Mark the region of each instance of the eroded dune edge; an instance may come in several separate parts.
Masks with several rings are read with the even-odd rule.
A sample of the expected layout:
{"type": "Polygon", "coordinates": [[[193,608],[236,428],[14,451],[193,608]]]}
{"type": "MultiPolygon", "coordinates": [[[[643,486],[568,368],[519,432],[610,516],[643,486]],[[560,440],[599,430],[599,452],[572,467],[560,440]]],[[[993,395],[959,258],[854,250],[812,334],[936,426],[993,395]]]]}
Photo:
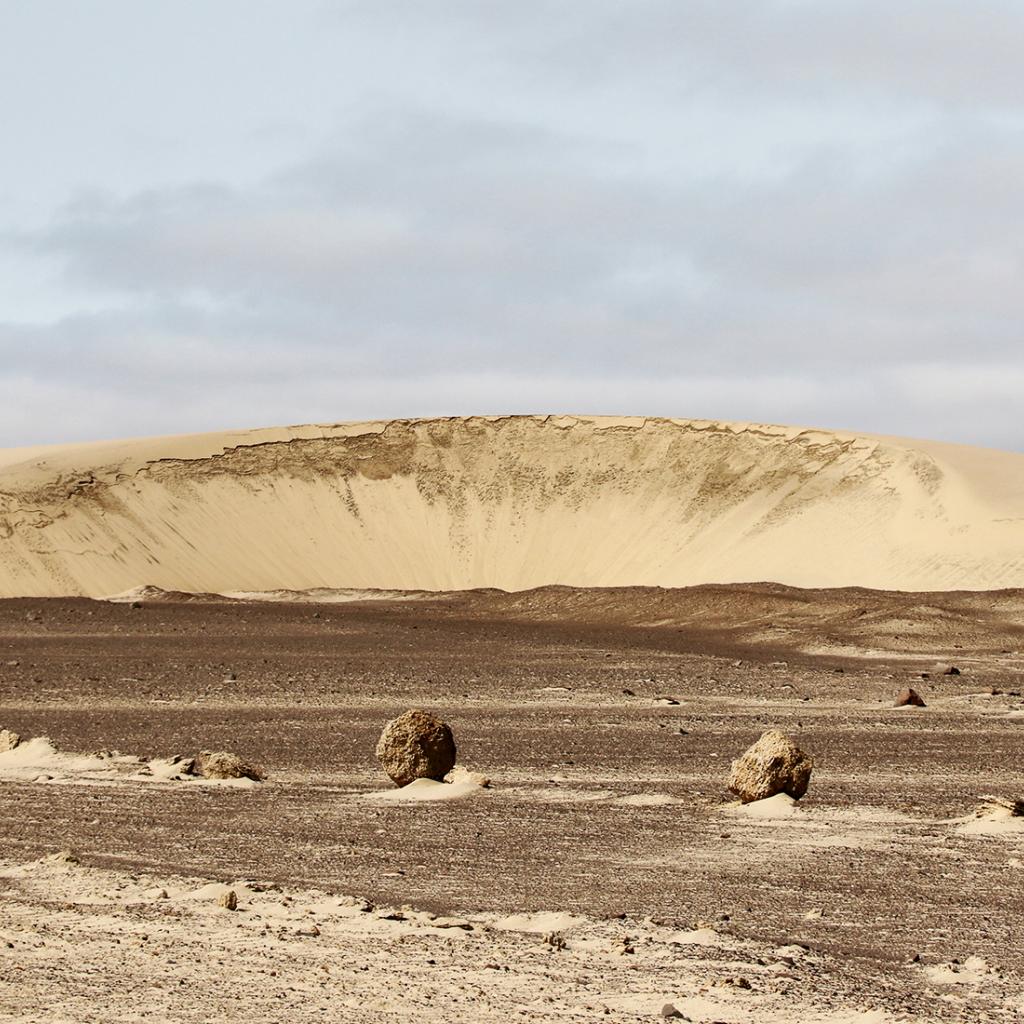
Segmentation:
{"type": "Polygon", "coordinates": [[[638,418],[521,416],[415,420],[312,426],[0,451],[0,596],[108,596],[146,583],[176,591],[229,593],[328,588],[441,591],[491,587],[514,591],[549,585],[679,587],[705,583],[773,581],[804,587],[860,586],[894,590],[978,590],[1024,586],[1024,455],[930,443],[750,424],[638,418]]]}

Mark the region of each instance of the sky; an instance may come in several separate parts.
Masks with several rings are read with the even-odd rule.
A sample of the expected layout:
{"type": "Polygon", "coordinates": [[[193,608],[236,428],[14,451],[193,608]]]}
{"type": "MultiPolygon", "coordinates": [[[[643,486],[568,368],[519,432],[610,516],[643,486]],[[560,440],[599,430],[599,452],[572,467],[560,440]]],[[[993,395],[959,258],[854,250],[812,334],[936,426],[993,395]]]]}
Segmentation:
{"type": "Polygon", "coordinates": [[[841,0],[334,0],[0,0],[0,447],[217,429],[409,416],[574,412],[749,420],[932,438],[1024,451],[1024,2],[841,0]]]}

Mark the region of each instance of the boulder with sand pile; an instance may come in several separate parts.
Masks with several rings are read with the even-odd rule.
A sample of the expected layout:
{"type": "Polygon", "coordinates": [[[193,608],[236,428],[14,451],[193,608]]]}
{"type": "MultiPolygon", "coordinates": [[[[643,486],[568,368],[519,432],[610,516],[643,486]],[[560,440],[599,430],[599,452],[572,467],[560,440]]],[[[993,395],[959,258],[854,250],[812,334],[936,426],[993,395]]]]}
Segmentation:
{"type": "Polygon", "coordinates": [[[399,786],[405,786],[417,779],[430,779],[441,782],[455,766],[456,748],[452,731],[446,723],[436,716],[421,710],[410,710],[386,724],[377,743],[376,755],[387,775],[399,786]]]}
{"type": "Polygon", "coordinates": [[[807,791],[813,766],[813,760],[789,738],[778,730],[768,730],[738,759],[733,761],[728,783],[729,790],[740,798],[742,803],[748,803],[784,793],[795,799],[800,799],[807,791]]]}

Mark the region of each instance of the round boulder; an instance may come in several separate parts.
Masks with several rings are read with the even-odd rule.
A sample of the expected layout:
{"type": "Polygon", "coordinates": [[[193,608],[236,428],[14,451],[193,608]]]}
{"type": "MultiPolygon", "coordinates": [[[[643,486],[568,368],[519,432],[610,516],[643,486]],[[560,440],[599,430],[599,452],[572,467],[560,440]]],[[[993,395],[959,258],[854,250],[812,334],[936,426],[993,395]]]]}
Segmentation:
{"type": "Polygon", "coordinates": [[[377,743],[376,754],[386,774],[400,787],[422,778],[442,781],[455,765],[456,747],[451,730],[447,724],[432,714],[419,710],[410,710],[386,724],[377,743]]]}
{"type": "Polygon", "coordinates": [[[732,762],[728,787],[744,804],[785,793],[794,799],[799,799],[807,792],[814,761],[789,738],[777,730],[769,730],[738,759],[732,762]]]}

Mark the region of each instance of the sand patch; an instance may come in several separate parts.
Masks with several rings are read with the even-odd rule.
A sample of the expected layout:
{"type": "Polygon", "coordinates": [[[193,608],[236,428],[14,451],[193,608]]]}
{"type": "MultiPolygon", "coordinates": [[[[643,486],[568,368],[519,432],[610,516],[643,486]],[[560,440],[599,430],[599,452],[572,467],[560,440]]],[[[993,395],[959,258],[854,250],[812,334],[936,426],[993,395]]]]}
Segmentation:
{"type": "Polygon", "coordinates": [[[104,786],[137,783],[187,784],[191,786],[211,786],[246,789],[261,785],[252,779],[209,779],[187,774],[187,760],[180,758],[155,759],[147,761],[137,755],[108,751],[90,754],[58,750],[48,737],[33,737],[11,750],[0,753],[0,781],[61,785],[104,786]]]}
{"type": "Polygon", "coordinates": [[[539,912],[541,913],[511,915],[497,918],[491,921],[491,926],[497,930],[538,934],[563,933],[582,926],[587,923],[587,918],[562,912],[539,912]]]}
{"type": "Polygon", "coordinates": [[[554,803],[589,803],[609,800],[617,796],[616,792],[612,790],[591,790],[585,789],[563,788],[553,785],[551,787],[519,788],[508,791],[531,800],[554,803]]]}
{"type": "Polygon", "coordinates": [[[784,793],[780,793],[774,796],[744,804],[729,804],[723,812],[733,816],[750,819],[772,821],[791,818],[799,816],[802,812],[796,800],[784,793]]]}
{"type": "Polygon", "coordinates": [[[708,927],[703,927],[685,931],[675,932],[668,936],[668,941],[674,944],[698,946],[708,948],[716,948],[725,945],[723,937],[713,929],[708,927]]]}
{"type": "Polygon", "coordinates": [[[0,779],[7,781],[34,782],[60,782],[75,777],[82,781],[93,782],[114,781],[123,773],[120,769],[127,765],[136,766],[140,763],[138,758],[120,756],[105,758],[94,755],[59,751],[48,737],[36,737],[23,742],[13,749],[0,753],[0,779]]]}
{"type": "Polygon", "coordinates": [[[633,794],[617,797],[609,801],[612,805],[630,807],[660,807],[683,803],[683,801],[668,794],[659,792],[633,794]]]}
{"type": "Polygon", "coordinates": [[[952,962],[923,967],[924,974],[930,983],[942,986],[981,986],[995,973],[982,957],[972,956],[960,963],[952,962]]]}
{"type": "Polygon", "coordinates": [[[407,803],[440,802],[465,799],[488,792],[486,788],[474,781],[440,782],[434,780],[421,778],[416,780],[401,788],[365,794],[365,799],[394,803],[407,803]]]}
{"type": "MultiPolygon", "coordinates": [[[[0,864],[5,893],[3,938],[18,969],[17,992],[0,991],[0,1015],[47,1021],[92,1019],[100,1002],[108,1019],[203,1020],[259,1022],[312,1019],[366,1021],[413,1019],[426,1022],[473,1021],[657,1020],[668,1003],[694,1022],[721,1021],[736,1024],[888,1024],[911,1019],[844,1003],[829,957],[794,947],[773,947],[703,927],[680,932],[646,920],[602,920],[558,910],[506,915],[480,914],[452,917],[409,908],[376,907],[360,897],[246,881],[233,882],[92,868],[63,852],[25,864],[0,864]],[[815,968],[794,985],[791,962],[802,954],[815,957],[815,968]]],[[[982,962],[937,965],[927,977],[932,984],[962,986],[968,999],[979,999],[991,984],[1007,988],[982,962]]]]}
{"type": "Polygon", "coordinates": [[[988,802],[980,807],[974,816],[960,821],[955,830],[960,835],[1015,839],[1024,837],[1024,815],[1017,813],[1013,807],[988,802]]]}

